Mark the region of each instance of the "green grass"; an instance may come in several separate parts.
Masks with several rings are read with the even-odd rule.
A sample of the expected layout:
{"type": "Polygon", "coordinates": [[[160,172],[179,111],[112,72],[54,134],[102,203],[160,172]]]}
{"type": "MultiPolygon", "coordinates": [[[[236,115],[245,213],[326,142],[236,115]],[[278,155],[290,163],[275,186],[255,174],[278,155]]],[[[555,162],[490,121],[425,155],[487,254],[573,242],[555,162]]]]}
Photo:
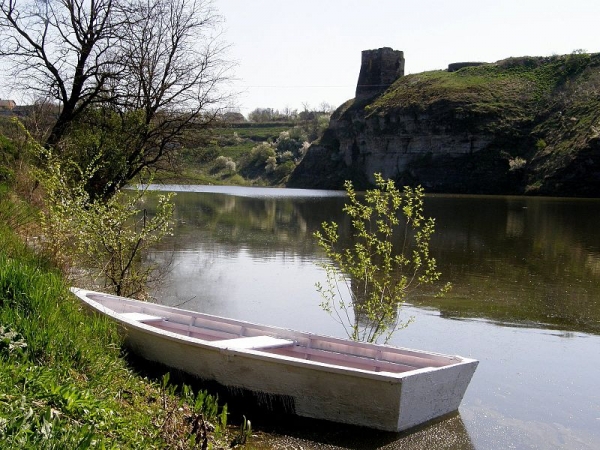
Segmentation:
{"type": "Polygon", "coordinates": [[[570,79],[579,75],[589,67],[600,64],[600,55],[580,54],[562,56],[510,58],[496,63],[464,68],[455,72],[439,71],[424,72],[399,78],[387,92],[368,107],[371,111],[387,110],[400,106],[404,107],[414,105],[424,109],[438,101],[442,101],[467,104],[474,108],[485,106],[492,111],[500,112],[505,108],[518,103],[529,106],[536,102],[547,99],[555,90],[570,79]]]}
{"type": "Polygon", "coordinates": [[[277,139],[280,133],[294,127],[295,123],[271,124],[267,123],[263,124],[252,124],[235,124],[229,127],[221,128],[217,129],[218,135],[227,137],[236,135],[240,138],[245,139],[249,139],[258,143],[264,141],[277,139]]]}
{"type": "Polygon", "coordinates": [[[485,70],[485,66],[462,69],[456,72],[437,71],[411,75],[402,78],[385,94],[368,107],[372,110],[387,110],[399,105],[416,107],[420,109],[425,109],[439,101],[463,104],[467,108],[474,110],[487,110],[491,112],[502,111],[505,107],[510,106],[517,100],[521,101],[524,99],[528,102],[532,100],[536,88],[528,78],[517,75],[508,76],[498,71],[485,70]]]}
{"type": "Polygon", "coordinates": [[[215,398],[203,392],[195,394],[187,387],[171,383],[168,377],[149,378],[135,371],[123,352],[123,342],[114,323],[83,311],[81,305],[68,290],[62,277],[44,258],[25,246],[4,223],[0,221],[0,447],[29,449],[124,448],[195,448],[196,438],[201,444],[205,436],[192,432],[193,424],[203,420],[209,420],[216,428],[206,439],[211,445],[227,445],[227,411],[217,405],[215,398]]]}
{"type": "Polygon", "coordinates": [[[234,161],[238,161],[241,158],[246,155],[257,145],[255,141],[246,141],[241,143],[232,145],[224,146],[219,149],[219,153],[224,156],[231,157],[234,161]]]}

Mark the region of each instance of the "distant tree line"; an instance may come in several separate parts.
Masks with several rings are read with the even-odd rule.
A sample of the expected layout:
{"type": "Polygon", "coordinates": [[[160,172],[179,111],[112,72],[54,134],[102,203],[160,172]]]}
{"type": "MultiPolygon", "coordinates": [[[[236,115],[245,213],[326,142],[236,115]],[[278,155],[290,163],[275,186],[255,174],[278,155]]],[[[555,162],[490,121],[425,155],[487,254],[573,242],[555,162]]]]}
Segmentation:
{"type": "Polygon", "coordinates": [[[296,109],[285,108],[281,110],[270,108],[256,108],[248,114],[248,121],[257,123],[268,122],[287,122],[310,121],[321,115],[329,115],[336,109],[331,105],[325,102],[324,102],[316,108],[312,108],[307,104],[302,105],[304,108],[301,112],[296,109]]]}
{"type": "MultiPolygon", "coordinates": [[[[329,124],[330,117],[335,108],[330,104],[323,102],[316,108],[312,108],[307,104],[303,104],[304,108],[301,112],[296,109],[285,108],[282,110],[271,108],[256,108],[248,114],[248,122],[258,124],[278,122],[291,124],[295,127],[299,127],[303,129],[306,135],[306,141],[311,142],[318,138],[329,124]]],[[[239,122],[238,119],[233,121],[239,122]]]]}

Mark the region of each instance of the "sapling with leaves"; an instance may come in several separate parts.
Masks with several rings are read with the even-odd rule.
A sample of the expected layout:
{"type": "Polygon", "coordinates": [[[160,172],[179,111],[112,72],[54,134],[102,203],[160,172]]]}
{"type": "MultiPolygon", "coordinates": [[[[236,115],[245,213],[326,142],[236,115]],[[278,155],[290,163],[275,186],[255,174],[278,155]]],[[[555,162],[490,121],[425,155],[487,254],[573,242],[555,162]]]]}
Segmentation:
{"type": "MultiPolygon", "coordinates": [[[[322,297],[321,307],[343,325],[349,337],[355,341],[377,342],[382,336],[387,343],[395,331],[407,326],[413,319],[400,320],[400,309],[410,292],[423,285],[432,285],[439,281],[441,274],[437,269],[436,260],[431,256],[429,244],[435,228],[435,220],[424,216],[424,191],[422,187],[398,189],[393,181],[384,179],[380,174],[375,174],[376,188],[366,192],[362,202],[350,181],[346,181],[345,186],[349,201],[342,210],[350,217],[352,226],[352,245],[342,248],[337,222],[323,222],[321,231],[317,231],[314,235],[320,247],[325,251],[328,261],[321,264],[326,274],[325,284],[317,283],[317,289],[322,297]]],[[[443,295],[451,286],[447,284],[437,290],[437,295],[443,295]]]]}
{"type": "Polygon", "coordinates": [[[79,275],[92,277],[94,284],[103,283],[105,287],[122,296],[143,297],[155,267],[142,264],[141,255],[171,232],[171,220],[173,213],[172,194],[160,195],[155,213],[152,217],[138,207],[147,191],[142,186],[125,192],[119,190],[107,200],[91,197],[85,187],[98,169],[101,155],[86,167],[82,168],[73,161],[58,157],[50,150],[30,139],[30,148],[43,162],[36,170],[37,176],[45,190],[45,207],[41,219],[44,248],[66,275],[73,276],[76,267],[79,275]]]}

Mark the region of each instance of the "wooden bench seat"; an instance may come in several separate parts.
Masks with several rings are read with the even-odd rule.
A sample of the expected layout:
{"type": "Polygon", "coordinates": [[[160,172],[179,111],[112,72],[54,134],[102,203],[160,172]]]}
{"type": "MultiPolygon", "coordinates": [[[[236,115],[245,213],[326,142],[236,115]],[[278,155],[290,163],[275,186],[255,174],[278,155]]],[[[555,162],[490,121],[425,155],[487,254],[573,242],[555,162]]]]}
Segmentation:
{"type": "Polygon", "coordinates": [[[153,322],[162,321],[165,319],[164,318],[143,313],[136,312],[133,312],[129,313],[121,313],[120,315],[128,319],[144,323],[149,322],[153,322]]]}
{"type": "Polygon", "coordinates": [[[284,347],[294,345],[295,341],[286,339],[282,339],[269,336],[254,336],[252,337],[245,337],[212,341],[211,343],[225,348],[240,349],[266,349],[284,347]]]}

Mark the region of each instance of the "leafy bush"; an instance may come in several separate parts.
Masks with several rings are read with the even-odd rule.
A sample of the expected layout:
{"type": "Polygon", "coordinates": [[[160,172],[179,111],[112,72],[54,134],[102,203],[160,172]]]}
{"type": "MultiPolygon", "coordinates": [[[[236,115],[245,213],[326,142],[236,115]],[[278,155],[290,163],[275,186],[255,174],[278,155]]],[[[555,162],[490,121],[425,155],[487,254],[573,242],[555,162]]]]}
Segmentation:
{"type": "Polygon", "coordinates": [[[250,153],[250,163],[256,166],[260,167],[264,167],[270,157],[276,157],[276,152],[272,144],[266,142],[262,142],[253,148],[250,153]]]}
{"type": "Polygon", "coordinates": [[[293,161],[294,157],[293,153],[290,151],[285,151],[279,155],[279,161],[280,163],[284,163],[289,161],[293,161]]]}
{"type": "Polygon", "coordinates": [[[272,156],[268,157],[266,162],[265,165],[265,170],[267,174],[274,172],[277,167],[277,160],[276,156],[272,156]]]}
{"type": "Polygon", "coordinates": [[[520,157],[516,157],[509,160],[509,170],[512,171],[516,171],[522,169],[526,166],[527,162],[524,158],[520,157]]]}
{"type": "Polygon", "coordinates": [[[236,172],[236,164],[233,160],[229,159],[226,163],[225,166],[226,170],[232,173],[236,172]]]}
{"type": "MultiPolygon", "coordinates": [[[[366,192],[364,202],[360,201],[351,183],[347,181],[345,185],[349,200],[343,209],[351,219],[353,230],[352,239],[354,243],[351,247],[338,248],[340,240],[337,222],[322,223],[322,230],[314,233],[320,247],[324,250],[329,262],[321,264],[326,273],[326,286],[317,283],[317,288],[323,299],[321,307],[342,324],[351,340],[374,342],[384,335],[386,343],[395,331],[408,325],[411,321],[402,322],[399,317],[400,308],[409,293],[420,285],[431,284],[439,280],[441,273],[437,271],[435,259],[430,255],[429,243],[434,230],[434,219],[423,217],[423,189],[405,187],[402,194],[391,180],[384,180],[380,174],[375,174],[376,188],[366,192]],[[348,298],[342,294],[348,291],[348,298]],[[397,254],[395,248],[401,249],[397,254]]],[[[442,295],[450,286],[446,285],[438,291],[442,295]]]]}
{"type": "Polygon", "coordinates": [[[0,183],[6,183],[10,184],[14,178],[14,171],[6,167],[4,167],[0,166],[0,183]]]}
{"type": "Polygon", "coordinates": [[[282,179],[288,176],[292,173],[296,166],[294,162],[290,160],[288,160],[280,164],[278,164],[274,171],[275,176],[279,179],[282,179]]]}
{"type": "Polygon", "coordinates": [[[104,284],[118,295],[129,296],[143,296],[151,273],[155,269],[151,266],[142,266],[139,255],[171,232],[170,221],[173,209],[171,199],[173,194],[160,196],[156,214],[149,219],[145,211],[141,212],[137,206],[144,194],[144,190],[136,190],[134,195],[119,193],[105,202],[91,201],[84,190],[65,193],[65,185],[56,185],[49,188],[54,196],[48,205],[48,212],[42,219],[43,230],[53,254],[66,270],[74,257],[84,268],[90,269],[90,275],[94,278],[99,277],[104,284]]]}
{"type": "Polygon", "coordinates": [[[16,147],[12,141],[7,137],[0,134],[0,162],[4,161],[5,163],[9,159],[15,159],[18,155],[16,147]]]}
{"type": "Polygon", "coordinates": [[[226,171],[231,174],[236,172],[236,163],[229,157],[221,155],[216,158],[214,162],[212,172],[217,173],[221,171],[226,171]]]}
{"type": "Polygon", "coordinates": [[[308,140],[306,133],[299,127],[295,127],[287,131],[281,132],[275,143],[276,150],[278,155],[282,155],[288,153],[296,157],[300,156],[300,152],[304,143],[308,140]]]}
{"type": "Polygon", "coordinates": [[[14,171],[12,168],[17,157],[17,153],[16,148],[12,141],[4,136],[0,134],[0,183],[6,183],[10,184],[14,178],[14,171]]]}
{"type": "Polygon", "coordinates": [[[118,190],[109,198],[92,197],[88,188],[98,169],[94,160],[83,170],[74,161],[56,157],[51,151],[43,148],[37,142],[30,140],[29,147],[44,163],[36,170],[38,178],[45,189],[45,210],[41,213],[40,223],[44,239],[42,243],[43,248],[65,275],[73,275],[73,268],[77,267],[77,273],[87,273],[97,282],[97,278],[118,295],[142,296],[153,267],[142,266],[140,254],[171,231],[170,222],[173,209],[171,201],[172,194],[160,197],[156,214],[151,218],[137,208],[145,192],[144,188],[136,189],[133,194],[118,190]]]}

